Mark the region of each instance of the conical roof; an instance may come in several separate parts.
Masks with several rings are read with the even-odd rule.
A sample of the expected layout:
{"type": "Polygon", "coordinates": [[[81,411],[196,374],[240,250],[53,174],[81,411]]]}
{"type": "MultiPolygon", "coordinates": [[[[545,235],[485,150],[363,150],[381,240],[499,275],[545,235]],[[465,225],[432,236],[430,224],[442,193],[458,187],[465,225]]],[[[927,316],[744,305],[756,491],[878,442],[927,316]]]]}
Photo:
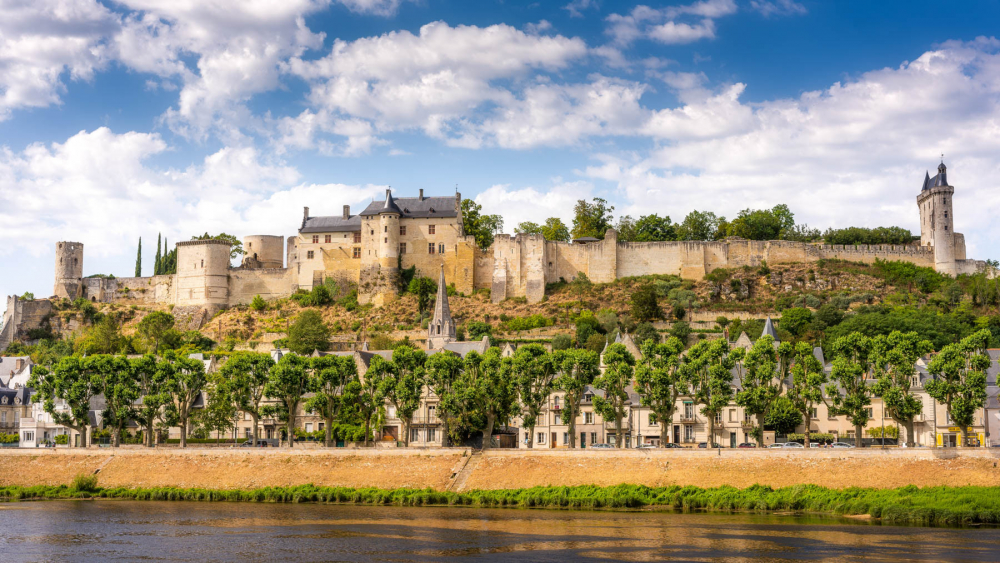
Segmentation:
{"type": "Polygon", "coordinates": [[[436,302],[435,300],[434,314],[432,320],[432,325],[436,321],[451,321],[451,316],[444,271],[444,266],[442,263],[441,267],[436,302]]]}
{"type": "Polygon", "coordinates": [[[402,216],[402,212],[396,204],[393,198],[391,193],[391,189],[386,189],[386,195],[384,203],[382,207],[379,211],[380,214],[387,213],[394,213],[402,216]]]}
{"type": "Polygon", "coordinates": [[[779,339],[774,326],[770,317],[768,316],[765,323],[764,330],[763,328],[762,336],[771,336],[776,343],[779,339]]]}

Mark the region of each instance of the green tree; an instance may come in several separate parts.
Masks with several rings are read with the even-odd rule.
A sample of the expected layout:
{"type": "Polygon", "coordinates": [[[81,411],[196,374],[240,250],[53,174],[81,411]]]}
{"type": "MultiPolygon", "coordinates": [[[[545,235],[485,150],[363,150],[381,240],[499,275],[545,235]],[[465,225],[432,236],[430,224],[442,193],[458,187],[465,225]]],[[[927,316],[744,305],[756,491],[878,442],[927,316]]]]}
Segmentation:
{"type": "Polygon", "coordinates": [[[637,325],[633,334],[633,338],[636,344],[641,347],[646,341],[652,341],[655,343],[659,343],[661,339],[658,331],[650,322],[644,322],[637,325]]]}
{"type": "Polygon", "coordinates": [[[813,320],[813,313],[809,309],[802,307],[791,307],[783,310],[782,315],[779,321],[779,326],[782,330],[786,331],[794,336],[802,336],[809,327],[813,320]]]}
{"type": "Polygon", "coordinates": [[[631,299],[631,315],[637,321],[641,322],[654,320],[662,318],[663,313],[660,307],[655,289],[651,286],[646,285],[640,288],[633,293],[631,299]]]}
{"type": "Polygon", "coordinates": [[[751,240],[779,240],[786,231],[794,228],[794,216],[785,204],[781,204],[770,210],[757,210],[745,209],[738,214],[737,218],[730,222],[727,227],[727,236],[733,236],[751,240]]]}
{"type": "Polygon", "coordinates": [[[467,410],[483,418],[485,422],[483,433],[483,451],[489,449],[492,444],[492,434],[496,423],[506,421],[517,411],[517,389],[510,358],[502,358],[499,348],[491,347],[482,355],[472,351],[466,356],[464,369],[455,386],[461,397],[461,402],[467,410]]]}
{"type": "Polygon", "coordinates": [[[167,351],[156,367],[160,371],[170,398],[168,406],[171,412],[170,420],[180,429],[180,447],[185,448],[188,434],[193,404],[205,387],[207,380],[204,368],[204,363],[200,360],[181,356],[172,351],[167,351]]]}
{"type": "Polygon", "coordinates": [[[863,430],[870,418],[869,411],[872,395],[872,388],[868,384],[868,379],[873,369],[873,343],[872,339],[859,333],[852,333],[836,340],[832,347],[836,356],[833,362],[831,377],[834,384],[826,386],[826,394],[832,402],[830,412],[835,415],[845,415],[854,427],[857,447],[863,447],[863,430]]]}
{"type": "Polygon", "coordinates": [[[230,258],[235,259],[245,254],[245,252],[242,246],[242,242],[238,237],[224,233],[224,232],[217,235],[209,235],[207,232],[202,235],[192,237],[192,240],[218,240],[227,242],[231,244],[230,253],[230,258]]]}
{"type": "Polygon", "coordinates": [[[681,354],[685,347],[677,338],[671,338],[662,344],[647,339],[642,346],[642,357],[635,370],[635,389],[642,398],[642,404],[650,409],[660,426],[660,447],[665,447],[668,440],[670,425],[680,396],[688,394],[688,386],[681,367],[681,354]]]}
{"type": "Polygon", "coordinates": [[[631,384],[634,372],[635,359],[621,343],[615,343],[607,346],[603,355],[603,360],[605,367],[604,373],[595,379],[593,384],[596,388],[604,391],[604,397],[595,396],[593,400],[594,411],[607,420],[613,420],[615,425],[615,433],[616,447],[620,448],[624,446],[623,420],[627,416],[630,404],[626,387],[631,384]]]}
{"type": "Polygon", "coordinates": [[[915,364],[922,356],[931,352],[934,348],[929,341],[921,339],[916,332],[903,333],[896,331],[887,336],[880,335],[873,338],[873,349],[872,353],[876,382],[873,388],[874,394],[882,398],[885,410],[893,419],[904,426],[906,433],[906,443],[908,447],[914,447],[914,418],[923,411],[923,402],[911,392],[912,381],[916,373],[915,364]]]}
{"type": "Polygon", "coordinates": [[[435,295],[437,290],[437,283],[429,277],[416,277],[409,283],[408,291],[417,296],[419,313],[423,313],[427,311],[431,302],[431,297],[435,295]]]}
{"type": "Polygon", "coordinates": [[[555,353],[553,360],[559,370],[559,375],[555,382],[555,387],[564,391],[564,407],[560,414],[562,422],[568,425],[570,448],[576,448],[576,420],[580,413],[583,396],[587,386],[591,385],[600,374],[600,361],[597,353],[589,350],[568,350],[555,353]]]}
{"type": "Polygon", "coordinates": [[[383,414],[385,397],[382,393],[383,389],[382,381],[387,377],[392,367],[389,361],[376,354],[372,359],[368,368],[358,385],[350,384],[346,390],[354,399],[354,407],[365,424],[365,446],[368,446],[372,430],[372,423],[383,414]]]}
{"type": "Polygon", "coordinates": [[[265,300],[259,295],[255,295],[250,304],[250,308],[257,312],[263,311],[267,308],[267,304],[265,300]]]}
{"type": "Polygon", "coordinates": [[[517,349],[512,359],[513,375],[520,397],[522,408],[522,422],[528,434],[528,449],[533,448],[534,438],[534,430],[554,388],[558,368],[555,363],[553,357],[541,344],[531,343],[517,349]]]}
{"type": "Polygon", "coordinates": [[[499,215],[482,214],[482,206],[469,199],[463,199],[461,203],[462,212],[463,228],[465,235],[470,235],[474,237],[477,244],[482,250],[490,247],[496,234],[503,231],[503,218],[499,215]]]}
{"type": "Polygon", "coordinates": [[[787,435],[793,433],[798,426],[803,423],[803,416],[788,397],[779,395],[773,402],[769,411],[764,421],[765,426],[773,430],[778,434],[787,435]]]}
{"type": "Polygon", "coordinates": [[[138,243],[137,254],[135,269],[135,277],[141,277],[142,262],[141,261],[142,251],[141,236],[138,243]]]}
{"type": "Polygon", "coordinates": [[[553,241],[568,242],[570,239],[570,231],[560,218],[550,217],[541,228],[540,232],[546,240],[553,241]]]}
{"type": "Polygon", "coordinates": [[[315,413],[324,419],[324,443],[327,448],[334,445],[337,438],[334,426],[341,418],[346,406],[344,397],[346,386],[357,380],[357,366],[352,356],[341,356],[329,355],[318,357],[311,360],[310,364],[313,380],[310,386],[314,390],[314,395],[306,401],[305,407],[306,411],[315,413]]]}
{"type": "Polygon", "coordinates": [[[174,326],[175,320],[172,314],[158,311],[154,311],[144,316],[138,324],[136,328],[136,332],[146,345],[146,350],[155,355],[159,353],[160,349],[171,330],[174,326]]]}
{"type": "Polygon", "coordinates": [[[252,444],[256,445],[259,438],[259,423],[262,413],[261,403],[265,395],[265,388],[270,379],[271,372],[276,364],[270,354],[251,352],[235,352],[229,358],[219,369],[220,384],[216,386],[216,392],[225,394],[239,410],[250,415],[252,423],[252,444]]]}
{"type": "Polygon", "coordinates": [[[742,347],[730,351],[728,342],[724,339],[700,341],[686,353],[682,367],[682,375],[689,389],[692,402],[701,406],[700,413],[708,420],[710,443],[715,443],[715,418],[730,402],[734,394],[731,371],[738,361],[742,360],[744,353],[742,347]]]}
{"type": "Polygon", "coordinates": [[[935,378],[925,384],[925,388],[932,397],[945,405],[949,416],[954,423],[960,427],[962,447],[968,444],[968,427],[974,423],[975,413],[984,407],[987,396],[986,389],[986,373],[992,361],[986,351],[991,336],[989,331],[984,329],[963,339],[958,343],[946,346],[930,362],[929,371],[935,378]]]}
{"type": "Polygon", "coordinates": [[[402,422],[403,440],[404,446],[409,446],[410,431],[413,414],[419,409],[426,380],[426,373],[424,367],[427,360],[427,354],[423,351],[405,345],[396,347],[393,352],[391,361],[384,364],[388,367],[381,378],[379,394],[385,398],[396,410],[397,418],[402,422]]]}
{"type": "Polygon", "coordinates": [[[203,427],[208,434],[215,431],[218,444],[223,433],[228,434],[230,430],[235,429],[239,415],[239,410],[226,394],[218,391],[218,387],[225,384],[220,377],[218,372],[210,376],[206,387],[207,391],[207,402],[205,406],[197,415],[203,427]]]}
{"type": "Polygon", "coordinates": [[[284,354],[270,371],[268,381],[264,389],[265,396],[277,400],[278,404],[275,412],[286,424],[287,446],[290,448],[294,447],[294,433],[296,426],[298,408],[305,394],[311,391],[311,379],[309,375],[309,360],[296,354],[284,354]]]}
{"type": "Polygon", "coordinates": [[[713,212],[700,212],[696,210],[689,213],[681,224],[677,226],[676,232],[678,236],[678,240],[691,240],[695,241],[716,240],[724,237],[725,233],[720,231],[720,227],[725,221],[725,217],[717,217],[713,212]]]}
{"type": "Polygon", "coordinates": [[[287,345],[292,352],[303,355],[308,355],[317,350],[324,351],[329,349],[330,328],[323,322],[321,315],[316,310],[304,310],[288,330],[287,345]]]}
{"type": "Polygon", "coordinates": [[[574,208],[574,215],[572,234],[572,238],[592,237],[603,239],[606,232],[612,225],[614,207],[608,205],[606,200],[594,197],[591,204],[584,200],[578,200],[574,208]]]}
{"type": "Polygon", "coordinates": [[[619,238],[622,242],[649,242],[677,240],[677,227],[672,222],[669,216],[662,217],[653,214],[642,216],[636,221],[627,215],[620,218],[616,226],[619,238]]]}
{"type": "Polygon", "coordinates": [[[806,448],[810,447],[812,411],[823,401],[823,389],[828,380],[822,364],[813,354],[809,343],[800,342],[795,347],[795,354],[791,368],[792,381],[786,392],[786,396],[794,407],[804,420],[804,444],[806,448]]]}
{"type": "Polygon", "coordinates": [[[525,221],[518,224],[515,228],[515,234],[529,234],[529,235],[542,233],[542,226],[537,223],[529,221],[525,221]]]}
{"type": "Polygon", "coordinates": [[[42,366],[34,366],[28,385],[44,400],[43,408],[52,418],[54,422],[76,431],[80,434],[80,447],[86,447],[88,443],[89,413],[91,400],[101,392],[102,379],[90,366],[86,359],[74,356],[70,356],[59,361],[51,372],[42,366]],[[66,408],[56,408],[56,400],[65,402],[66,408]]]}
{"type": "Polygon", "coordinates": [[[163,373],[157,368],[156,357],[148,355],[132,360],[133,371],[141,400],[136,406],[132,416],[136,422],[144,431],[144,442],[147,447],[155,447],[154,425],[171,398],[167,391],[163,373]]]}
{"type": "Polygon", "coordinates": [[[104,315],[81,339],[77,341],[77,351],[82,354],[87,355],[124,353],[128,351],[128,340],[122,336],[118,320],[111,315],[104,315]]]}
{"type": "Polygon", "coordinates": [[[451,433],[454,419],[460,414],[461,406],[456,400],[455,391],[455,385],[461,375],[464,366],[461,356],[449,353],[439,353],[429,356],[425,364],[427,383],[438,399],[438,405],[437,412],[443,428],[443,445],[447,446],[451,438],[451,433]]]}
{"type": "Polygon", "coordinates": [[[672,324],[669,333],[670,337],[677,339],[686,345],[688,341],[691,331],[690,324],[684,321],[677,321],[672,324]]]}
{"type": "Polygon", "coordinates": [[[105,407],[102,412],[102,422],[105,427],[110,427],[113,448],[119,446],[121,434],[130,420],[135,417],[135,404],[140,399],[138,382],[134,372],[133,364],[126,356],[98,355],[85,358],[85,364],[100,380],[100,388],[101,394],[104,398],[105,407]]]}
{"type": "MultiPolygon", "coordinates": [[[[781,391],[781,382],[783,378],[779,378],[779,353],[775,348],[773,338],[766,335],[757,340],[742,360],[736,364],[737,374],[740,381],[740,389],[735,395],[736,404],[743,407],[745,411],[755,417],[756,422],[754,434],[759,446],[763,447],[763,429],[766,418],[781,391]]],[[[782,345],[790,353],[790,347],[787,343],[782,345]]]]}
{"type": "Polygon", "coordinates": [[[154,260],[154,270],[153,275],[155,276],[161,274],[161,263],[162,259],[161,250],[161,234],[158,232],[157,249],[156,254],[154,260]]]}

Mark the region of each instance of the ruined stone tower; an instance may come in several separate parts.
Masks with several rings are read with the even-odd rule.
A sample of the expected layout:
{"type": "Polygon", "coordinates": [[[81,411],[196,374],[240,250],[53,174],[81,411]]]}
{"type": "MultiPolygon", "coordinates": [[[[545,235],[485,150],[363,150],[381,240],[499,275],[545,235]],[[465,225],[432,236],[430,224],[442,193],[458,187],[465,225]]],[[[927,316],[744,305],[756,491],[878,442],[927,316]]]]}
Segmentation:
{"type": "Polygon", "coordinates": [[[55,265],[54,295],[59,298],[75,299],[82,295],[83,248],[83,244],[78,242],[63,242],[57,242],[55,265]]]}
{"type": "Polygon", "coordinates": [[[210,239],[177,242],[176,306],[212,306],[220,308],[227,306],[229,298],[229,273],[231,244],[225,241],[210,239]]]}
{"type": "Polygon", "coordinates": [[[428,326],[428,337],[427,344],[429,350],[442,349],[447,344],[456,341],[456,326],[450,312],[444,270],[444,264],[441,268],[437,296],[435,303],[433,316],[428,326]]]}
{"type": "Polygon", "coordinates": [[[933,248],[936,271],[954,276],[958,273],[956,259],[965,260],[965,251],[964,236],[954,232],[953,198],[954,188],[948,184],[946,167],[942,161],[938,168],[938,174],[931,178],[927,172],[920,194],[916,197],[920,214],[921,236],[921,246],[929,246],[933,248]]]}

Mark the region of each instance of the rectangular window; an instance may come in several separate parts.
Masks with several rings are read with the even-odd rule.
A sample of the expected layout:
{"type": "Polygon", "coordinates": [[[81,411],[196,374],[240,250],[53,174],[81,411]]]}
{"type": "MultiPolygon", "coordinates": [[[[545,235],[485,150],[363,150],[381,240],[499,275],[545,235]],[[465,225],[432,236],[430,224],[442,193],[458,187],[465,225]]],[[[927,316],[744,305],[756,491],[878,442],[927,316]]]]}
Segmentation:
{"type": "Polygon", "coordinates": [[[313,423],[306,423],[305,426],[305,431],[308,432],[312,432],[313,428],[313,423]]]}
{"type": "Polygon", "coordinates": [[[428,243],[428,253],[431,254],[435,254],[435,244],[433,243],[428,243]]]}
{"type": "Polygon", "coordinates": [[[657,424],[656,417],[654,413],[649,413],[648,418],[648,426],[652,426],[657,424]]]}
{"type": "Polygon", "coordinates": [[[307,259],[314,259],[314,251],[310,250],[308,251],[307,252],[307,259]]]}
{"type": "Polygon", "coordinates": [[[684,426],[684,438],[685,442],[694,442],[694,426],[684,426]]]}
{"type": "Polygon", "coordinates": [[[717,424],[721,424],[723,420],[722,414],[723,413],[719,412],[715,414],[715,423],[717,424]]]}
{"type": "Polygon", "coordinates": [[[818,413],[817,408],[811,408],[810,410],[810,414],[811,418],[816,418],[818,413]]]}
{"type": "Polygon", "coordinates": [[[554,408],[559,409],[560,407],[560,397],[558,396],[554,396],[553,398],[554,404],[554,408]]]}
{"type": "Polygon", "coordinates": [[[4,425],[7,421],[7,414],[5,410],[4,412],[0,412],[0,423],[4,423],[4,425]]]}
{"type": "Polygon", "coordinates": [[[411,430],[411,434],[410,441],[413,442],[418,442],[419,440],[419,429],[415,428],[414,428],[412,429],[411,430]]]}
{"type": "Polygon", "coordinates": [[[569,441],[569,434],[566,432],[564,432],[563,435],[563,445],[568,445],[569,441]]]}
{"type": "Polygon", "coordinates": [[[590,435],[590,441],[592,444],[597,443],[597,434],[596,432],[592,432],[590,435]]]}
{"type": "Polygon", "coordinates": [[[436,429],[434,428],[428,428],[427,431],[427,441],[430,442],[436,441],[436,429]]]}
{"type": "Polygon", "coordinates": [[[357,244],[361,243],[361,234],[360,232],[356,232],[354,233],[353,234],[353,241],[356,245],[357,244]]]}
{"type": "Polygon", "coordinates": [[[445,253],[445,247],[444,243],[439,243],[438,248],[438,253],[443,254],[445,253]]]}
{"type": "Polygon", "coordinates": [[[540,433],[537,433],[537,437],[536,442],[540,444],[542,444],[546,441],[544,440],[545,436],[546,435],[542,432],[538,432],[540,433]]]}
{"type": "Polygon", "coordinates": [[[247,439],[251,439],[252,437],[252,429],[248,427],[244,429],[245,438],[247,439]]]}
{"type": "Polygon", "coordinates": [[[319,235],[313,235],[312,238],[312,242],[314,243],[318,243],[319,241],[319,235]]]}
{"type": "Polygon", "coordinates": [[[361,248],[359,247],[354,247],[353,250],[352,257],[358,260],[361,256],[361,248]]]}
{"type": "Polygon", "coordinates": [[[692,403],[684,403],[684,419],[694,419],[694,407],[692,403]]]}
{"type": "Polygon", "coordinates": [[[746,412],[744,412],[744,422],[746,423],[750,423],[751,421],[751,417],[750,413],[746,412]]]}
{"type": "Polygon", "coordinates": [[[433,421],[435,418],[436,410],[436,406],[428,406],[428,416],[430,421],[433,421]]]}
{"type": "Polygon", "coordinates": [[[594,413],[590,412],[585,412],[584,415],[585,424],[593,424],[594,422],[594,413]]]}
{"type": "Polygon", "coordinates": [[[325,243],[331,243],[332,241],[332,235],[328,235],[325,235],[324,240],[325,243]]]}
{"type": "Polygon", "coordinates": [[[729,422],[736,422],[736,410],[734,409],[729,409],[729,414],[728,418],[729,422]]]}
{"type": "Polygon", "coordinates": [[[435,234],[436,234],[435,225],[429,225],[428,228],[428,234],[432,235],[435,234]]]}
{"type": "Polygon", "coordinates": [[[406,226],[402,226],[402,224],[399,229],[399,233],[401,236],[405,236],[406,234],[406,226]]]}
{"type": "Polygon", "coordinates": [[[319,431],[323,431],[325,428],[325,423],[321,422],[319,423],[318,424],[318,429],[319,431]]]}
{"type": "Polygon", "coordinates": [[[399,254],[405,254],[406,252],[406,243],[404,242],[399,244],[399,254]]]}
{"type": "Polygon", "coordinates": [[[388,229],[388,225],[384,226],[384,232],[387,233],[388,229]]]}

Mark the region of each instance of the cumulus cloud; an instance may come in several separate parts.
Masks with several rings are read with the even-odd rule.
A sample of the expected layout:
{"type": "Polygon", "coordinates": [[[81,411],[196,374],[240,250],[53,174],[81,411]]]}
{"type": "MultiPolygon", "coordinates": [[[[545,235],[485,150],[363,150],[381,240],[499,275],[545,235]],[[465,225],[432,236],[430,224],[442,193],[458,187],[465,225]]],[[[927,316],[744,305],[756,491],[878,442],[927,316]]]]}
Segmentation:
{"type": "Polygon", "coordinates": [[[1000,167],[994,158],[1000,149],[1000,41],[982,38],[969,43],[950,42],[896,67],[866,72],[855,80],[836,83],[824,90],[803,93],[800,97],[752,104],[741,101],[743,84],[732,85],[712,94],[696,87],[685,93],[686,102],[677,108],[654,111],[642,131],[664,143],[638,160],[604,154],[583,176],[616,183],[623,211],[643,214],[658,210],[679,218],[692,209],[711,209],[731,216],[741,208],[789,203],[800,219],[818,227],[856,225],[899,225],[918,230],[915,200],[925,170],[937,166],[936,155],[945,152],[951,182],[957,186],[955,201],[956,228],[967,233],[971,256],[995,257],[992,241],[1000,239],[1000,227],[990,218],[990,210],[1000,207],[1000,193],[995,186],[1000,167]]]}
{"type": "MultiPolygon", "coordinates": [[[[148,241],[160,231],[171,241],[184,240],[197,233],[225,231],[240,236],[251,234],[290,234],[296,231],[303,206],[310,206],[315,214],[338,214],[342,204],[361,205],[384,190],[384,186],[328,184],[304,184],[298,171],[279,160],[270,159],[252,147],[225,147],[184,169],[160,168],[151,162],[171,148],[158,134],[130,132],[117,134],[106,128],[80,132],[59,143],[31,145],[17,152],[8,147],[0,147],[0,241],[0,258],[36,262],[51,254],[55,240],[78,240],[86,244],[85,274],[94,273],[97,264],[119,264],[131,254],[140,235],[148,241]]],[[[48,288],[0,287],[0,294],[20,293],[29,288],[44,295],[48,288]]],[[[24,282],[9,278],[0,285],[24,282]]],[[[103,273],[128,274],[120,269],[103,273]]]]}
{"type": "Polygon", "coordinates": [[[503,216],[505,231],[511,234],[520,222],[529,221],[541,224],[549,217],[559,217],[568,226],[572,226],[573,208],[578,199],[590,199],[594,186],[588,181],[564,181],[560,178],[556,178],[551,185],[542,188],[530,187],[512,188],[509,184],[493,185],[476,196],[474,200],[490,213],[498,213],[503,216]]]}
{"type": "Polygon", "coordinates": [[[95,0],[0,0],[0,111],[0,121],[9,118],[11,111],[20,108],[44,107],[60,103],[65,87],[62,78],[68,73],[71,80],[90,80],[95,73],[107,65],[109,58],[106,38],[117,27],[117,17],[95,0]]]}
{"type": "Polygon", "coordinates": [[[574,0],[563,6],[563,9],[568,11],[571,17],[581,18],[584,17],[584,11],[590,9],[599,9],[599,4],[597,0],[574,0]]]}
{"type": "Polygon", "coordinates": [[[738,8],[733,0],[704,0],[695,3],[668,7],[658,9],[643,5],[636,6],[626,15],[612,14],[606,18],[608,25],[606,33],[611,36],[614,44],[621,46],[626,46],[641,38],[652,40],[664,44],[683,44],[690,43],[703,39],[715,39],[715,19],[735,13],[738,8]],[[683,19],[689,19],[692,21],[679,21],[683,19]]]}

